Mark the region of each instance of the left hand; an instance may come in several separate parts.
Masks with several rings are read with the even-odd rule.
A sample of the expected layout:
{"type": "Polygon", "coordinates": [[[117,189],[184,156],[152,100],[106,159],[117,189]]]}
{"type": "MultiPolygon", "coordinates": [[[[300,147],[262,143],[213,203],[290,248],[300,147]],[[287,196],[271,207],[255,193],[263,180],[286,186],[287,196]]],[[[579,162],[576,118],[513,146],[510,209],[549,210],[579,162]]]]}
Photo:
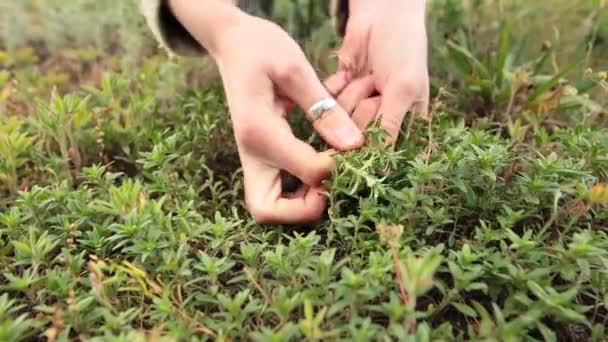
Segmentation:
{"type": "Polygon", "coordinates": [[[352,114],[352,119],[361,128],[365,127],[378,116],[384,129],[390,134],[390,143],[394,144],[398,138],[405,115],[408,111],[426,115],[428,111],[429,99],[429,82],[427,58],[427,38],[425,20],[425,0],[420,0],[350,0],[350,13],[343,44],[339,52],[339,69],[334,78],[360,79],[370,74],[375,90],[382,96],[366,98],[356,108],[343,108],[352,114]]]}

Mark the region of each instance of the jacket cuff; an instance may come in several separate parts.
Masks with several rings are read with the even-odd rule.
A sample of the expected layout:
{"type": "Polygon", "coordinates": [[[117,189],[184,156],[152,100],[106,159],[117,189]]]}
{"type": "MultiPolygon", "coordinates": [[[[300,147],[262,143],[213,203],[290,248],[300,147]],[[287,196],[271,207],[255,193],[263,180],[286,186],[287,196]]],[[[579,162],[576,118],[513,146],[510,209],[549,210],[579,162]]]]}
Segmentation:
{"type": "Polygon", "coordinates": [[[331,0],[330,5],[330,12],[336,32],[339,36],[344,37],[346,29],[346,25],[348,20],[349,14],[349,0],[331,0]]]}
{"type": "Polygon", "coordinates": [[[160,47],[164,50],[172,57],[176,55],[187,57],[203,56],[207,54],[207,50],[195,39],[177,19],[170,8],[167,0],[139,0],[140,13],[144,16],[146,23],[160,47]]]}
{"type": "MultiPolygon", "coordinates": [[[[199,56],[207,54],[206,50],[184,27],[173,14],[170,8],[167,0],[139,0],[139,6],[147,24],[161,48],[167,51],[170,56],[178,55],[183,56],[199,56]]],[[[348,0],[330,0],[330,12],[335,30],[338,35],[344,36],[349,13],[348,0]]],[[[233,2],[245,11],[250,13],[256,11],[259,0],[233,0],[233,2]]]]}

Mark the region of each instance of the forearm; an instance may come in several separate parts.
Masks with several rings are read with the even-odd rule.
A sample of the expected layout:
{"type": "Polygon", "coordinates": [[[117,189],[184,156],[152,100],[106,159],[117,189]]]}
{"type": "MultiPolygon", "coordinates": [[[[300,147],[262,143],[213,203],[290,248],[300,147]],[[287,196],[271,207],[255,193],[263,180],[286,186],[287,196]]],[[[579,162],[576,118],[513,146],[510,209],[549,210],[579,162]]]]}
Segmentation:
{"type": "Polygon", "coordinates": [[[240,10],[235,4],[233,0],[209,0],[205,1],[193,0],[169,0],[169,4],[173,13],[178,20],[199,43],[213,55],[219,52],[222,34],[232,27],[238,25],[245,13],[240,10]]]}

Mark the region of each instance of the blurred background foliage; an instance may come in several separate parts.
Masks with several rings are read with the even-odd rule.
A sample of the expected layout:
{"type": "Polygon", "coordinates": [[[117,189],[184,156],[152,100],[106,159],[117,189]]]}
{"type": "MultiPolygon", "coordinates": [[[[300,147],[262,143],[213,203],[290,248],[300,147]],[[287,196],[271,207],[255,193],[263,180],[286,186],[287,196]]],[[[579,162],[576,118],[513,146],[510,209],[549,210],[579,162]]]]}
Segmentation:
{"type": "MultiPolygon", "coordinates": [[[[566,58],[579,49],[587,49],[589,44],[594,43],[594,50],[590,56],[599,56],[608,49],[608,16],[603,0],[547,1],[503,0],[428,0],[430,43],[434,50],[440,49],[447,39],[463,40],[474,51],[484,51],[492,48],[493,38],[503,20],[518,26],[514,33],[514,41],[521,43],[523,54],[536,55],[546,41],[559,45],[560,53],[566,58]]],[[[120,53],[132,57],[148,51],[154,46],[138,12],[137,1],[90,0],[63,1],[59,0],[1,0],[0,5],[0,45],[10,50],[32,44],[53,53],[69,48],[89,46],[105,53],[120,53]]],[[[272,17],[297,38],[303,40],[318,39],[317,43],[332,44],[330,28],[327,1],[301,0],[259,0],[260,6],[272,13],[272,17]]],[[[432,63],[435,72],[439,66],[432,63]]]]}
{"type": "MultiPolygon", "coordinates": [[[[429,13],[428,17],[431,51],[440,51],[449,39],[458,40],[473,51],[491,51],[496,49],[494,38],[504,21],[518,27],[512,31],[514,44],[519,46],[524,57],[536,56],[546,43],[550,42],[559,52],[559,58],[567,59],[581,49],[588,49],[591,43],[595,47],[589,54],[589,63],[599,65],[604,61],[598,56],[605,56],[608,49],[608,14],[603,0],[559,0],[545,1],[507,0],[428,0],[429,13]]],[[[134,61],[151,52],[155,45],[137,10],[137,1],[89,0],[68,1],[56,0],[1,0],[0,5],[0,46],[10,50],[32,45],[54,54],[70,48],[87,46],[106,54],[119,54],[130,61],[134,61]]],[[[259,0],[259,6],[272,13],[272,17],[294,36],[306,43],[309,48],[331,45],[336,42],[328,17],[327,1],[303,0],[259,0]]],[[[432,73],[439,76],[443,72],[441,63],[431,63],[432,73]]],[[[439,54],[435,53],[431,57],[436,61],[439,54]]]]}
{"type": "MultiPolygon", "coordinates": [[[[428,0],[428,20],[430,63],[434,97],[441,88],[462,88],[466,83],[461,72],[457,72],[458,57],[450,53],[450,44],[455,44],[466,54],[477,57],[472,63],[480,62],[488,67],[500,52],[500,37],[503,33],[509,38],[508,55],[500,67],[514,73],[525,70],[540,56],[544,58],[533,73],[557,74],[574,60],[580,61],[563,76],[571,76],[579,83],[587,68],[597,72],[605,69],[608,52],[608,15],[605,0],[545,1],[505,0],[428,0]]],[[[27,55],[27,49],[33,48],[35,55],[48,65],[80,64],[85,63],[101,70],[113,69],[128,73],[144,59],[160,53],[137,9],[137,1],[87,0],[72,1],[50,0],[0,0],[0,48],[12,56],[27,55]]],[[[328,16],[328,2],[309,0],[260,0],[257,5],[301,42],[312,63],[316,66],[322,78],[335,70],[334,50],[340,45],[328,16]]],[[[191,83],[201,85],[217,76],[213,63],[180,59],[166,62],[172,68],[181,69],[191,83]]],[[[480,112],[478,107],[494,105],[487,98],[482,101],[472,101],[474,105],[460,110],[480,112]]],[[[99,74],[86,73],[93,83],[99,81],[99,74]]],[[[169,83],[177,85],[185,81],[168,79],[169,83]]],[[[601,96],[598,101],[605,103],[605,96],[601,96]]],[[[512,81],[504,87],[512,87],[512,81]]]]}
{"type": "MultiPolygon", "coordinates": [[[[591,104],[585,99],[576,99],[577,105],[603,105],[608,101],[602,92],[607,86],[597,87],[602,76],[598,72],[605,71],[608,52],[608,12],[605,0],[545,1],[505,0],[429,0],[427,16],[433,98],[438,95],[440,88],[444,88],[444,100],[455,111],[494,118],[501,114],[505,120],[513,110],[517,110],[518,92],[530,84],[545,84],[548,91],[562,84],[563,79],[569,79],[578,91],[588,92],[596,101],[591,104]]],[[[74,1],[48,0],[0,0],[0,49],[6,52],[4,58],[20,59],[37,58],[44,71],[55,72],[59,82],[63,79],[63,90],[70,90],[79,83],[98,84],[103,71],[114,70],[124,74],[132,73],[147,59],[160,56],[168,85],[162,95],[168,98],[188,87],[204,85],[218,76],[213,63],[207,59],[166,59],[157,46],[138,11],[137,1],[85,0],[74,1]]],[[[258,6],[298,39],[321,77],[329,75],[336,67],[335,50],[339,47],[340,39],[335,33],[329,18],[327,1],[301,0],[259,0],[258,6]]]]}

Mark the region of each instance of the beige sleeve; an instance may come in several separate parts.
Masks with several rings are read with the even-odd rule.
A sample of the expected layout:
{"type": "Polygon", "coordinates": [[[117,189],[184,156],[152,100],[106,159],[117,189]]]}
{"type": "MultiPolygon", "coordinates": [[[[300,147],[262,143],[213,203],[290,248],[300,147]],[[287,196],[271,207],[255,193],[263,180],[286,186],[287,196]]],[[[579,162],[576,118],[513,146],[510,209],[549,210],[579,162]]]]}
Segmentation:
{"type": "MultiPolygon", "coordinates": [[[[168,4],[168,0],[138,0],[141,13],[144,17],[148,26],[161,48],[167,51],[168,55],[193,56],[199,56],[204,55],[208,52],[198,42],[181,24],[173,14],[168,4]]],[[[330,0],[330,11],[336,31],[340,35],[343,37],[348,16],[348,0],[330,0]]],[[[233,0],[240,8],[247,9],[255,7],[253,3],[257,0],[233,0]]]]}
{"type": "Polygon", "coordinates": [[[349,12],[349,0],[330,0],[330,13],[332,17],[333,22],[336,33],[342,37],[344,36],[346,29],[346,25],[348,20],[349,12]]]}
{"type": "Polygon", "coordinates": [[[193,56],[206,54],[206,51],[179,22],[170,9],[167,0],[138,0],[141,13],[144,17],[148,26],[161,48],[167,51],[169,55],[193,56]]]}

